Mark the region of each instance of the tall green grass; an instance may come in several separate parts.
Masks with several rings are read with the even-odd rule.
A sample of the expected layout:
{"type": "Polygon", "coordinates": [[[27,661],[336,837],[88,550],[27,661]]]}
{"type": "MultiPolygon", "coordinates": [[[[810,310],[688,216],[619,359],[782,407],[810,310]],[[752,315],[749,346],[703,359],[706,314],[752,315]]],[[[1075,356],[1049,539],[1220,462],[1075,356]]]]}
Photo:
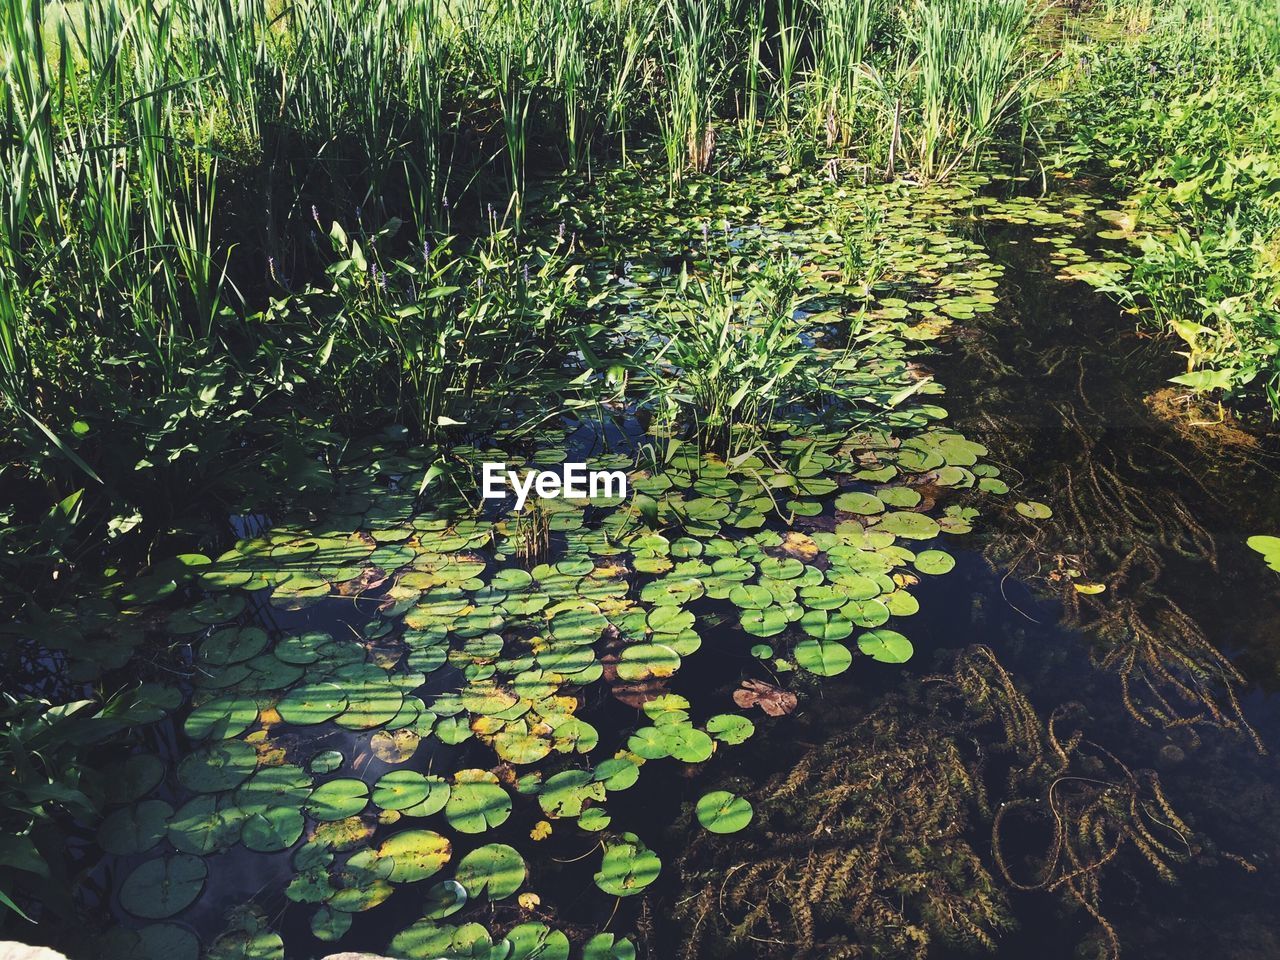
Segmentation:
{"type": "Polygon", "coordinates": [[[1033,62],[1028,40],[1033,13],[1024,0],[938,0],[919,4],[911,36],[917,51],[914,66],[915,114],[909,132],[913,167],[927,180],[943,177],[961,164],[972,159],[993,142],[1002,125],[1023,116],[1044,64],[1033,62]]]}

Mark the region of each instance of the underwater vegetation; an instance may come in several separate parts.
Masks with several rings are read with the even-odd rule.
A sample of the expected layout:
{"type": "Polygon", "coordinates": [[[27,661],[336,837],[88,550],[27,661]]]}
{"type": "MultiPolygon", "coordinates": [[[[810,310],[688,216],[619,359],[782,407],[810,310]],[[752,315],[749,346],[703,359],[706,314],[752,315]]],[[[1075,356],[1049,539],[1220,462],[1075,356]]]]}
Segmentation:
{"type": "Polygon", "coordinates": [[[1128,848],[1140,854],[1163,881],[1174,881],[1173,865],[1190,859],[1196,835],[1171,806],[1154,770],[1132,771],[1074,726],[1084,719],[1082,705],[1069,702],[1039,715],[989,648],[975,646],[958,654],[948,673],[921,677],[861,717],[848,718],[846,730],[805,751],[793,767],[764,784],[753,801],[767,831],[759,847],[729,848],[697,839],[679,864],[693,893],[678,908],[688,936],[681,957],[739,955],[725,945],[751,942],[753,955],[807,957],[926,956],[937,943],[992,949],[1001,932],[1012,924],[1006,889],[1054,894],[1084,910],[1097,924],[1109,956],[1119,955],[1119,939],[1101,908],[1106,869],[1128,848]],[[1005,855],[1005,835],[1018,818],[1046,822],[1047,845],[1038,857],[1012,860],[1005,855]],[[989,828],[993,867],[974,839],[980,825],[989,828]],[[994,810],[985,783],[1003,778],[994,810]]]}

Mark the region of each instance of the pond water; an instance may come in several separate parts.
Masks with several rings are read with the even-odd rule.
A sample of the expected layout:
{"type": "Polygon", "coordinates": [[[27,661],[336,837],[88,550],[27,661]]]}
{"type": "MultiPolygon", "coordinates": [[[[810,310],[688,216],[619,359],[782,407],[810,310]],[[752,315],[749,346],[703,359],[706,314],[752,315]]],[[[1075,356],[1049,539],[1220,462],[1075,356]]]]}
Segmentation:
{"type": "Polygon", "coordinates": [[[979,181],[940,192],[892,188],[870,195],[888,211],[867,230],[888,264],[865,299],[831,278],[840,251],[823,224],[857,189],[782,179],[746,199],[729,187],[676,225],[661,203],[582,238],[611,251],[599,271],[631,263],[606,303],[623,329],[679,265],[788,251],[815,262],[802,349],[845,395],[777,416],[791,434],[786,467],[756,459],[751,477],[685,450],[650,470],[640,449],[654,435],[634,417],[545,429],[534,445],[495,440],[536,465],[584,456],[597,466],[633,467],[671,536],[627,529],[618,504],[551,508],[536,531],[442,491],[414,503],[424,455],[388,442],[358,451],[325,510],[237,519],[225,554],[178,577],[171,567],[129,589],[151,603],[189,668],[167,720],[143,731],[139,752],[161,760],[159,777],[141,774],[93,875],[102,912],[123,924],[96,953],[185,957],[198,937],[210,957],[315,957],[349,948],[416,957],[554,958],[588,943],[592,960],[629,955],[610,936],[633,937],[651,957],[836,957],[861,937],[889,956],[960,956],[987,945],[1002,957],[1074,957],[1121,947],[1128,956],[1273,956],[1279,834],[1270,823],[1278,776],[1266,748],[1277,743],[1277,579],[1243,544],[1249,534],[1280,528],[1279,451],[1237,432],[1191,428],[1161,399],[1169,355],[1084,283],[1054,276],[1110,260],[1093,197],[1071,184],[1045,199],[995,193],[979,181]],[[732,837],[702,830],[691,808],[713,788],[747,798],[754,818],[732,837]],[[799,694],[797,709],[776,718],[734,697],[745,678],[799,694]],[[918,386],[869,431],[840,402],[904,389],[918,386]],[[866,331],[859,364],[845,373],[849,326],[866,331]],[[468,904],[453,904],[455,869],[470,887],[468,904]],[[766,506],[771,490],[784,490],[790,516],[766,506]],[[873,794],[882,804],[862,822],[855,806],[873,794]],[[670,235],[665,248],[646,247],[646,229],[670,235]],[[159,850],[168,875],[146,878],[159,850]]]}

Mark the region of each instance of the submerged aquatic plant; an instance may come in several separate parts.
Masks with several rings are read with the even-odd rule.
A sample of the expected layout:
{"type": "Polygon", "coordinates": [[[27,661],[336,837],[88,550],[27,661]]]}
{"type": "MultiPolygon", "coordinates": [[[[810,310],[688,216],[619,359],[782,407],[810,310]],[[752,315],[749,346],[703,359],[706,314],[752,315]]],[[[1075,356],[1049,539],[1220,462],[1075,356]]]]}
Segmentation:
{"type": "Polygon", "coordinates": [[[1154,771],[1131,771],[1111,754],[1087,742],[1079,730],[1064,736],[1060,726],[1079,716],[1078,705],[1066,705],[1044,722],[989,647],[972,647],[957,656],[948,672],[926,678],[850,723],[848,731],[804,752],[798,761],[747,796],[769,829],[753,841],[727,848],[696,835],[677,866],[694,893],[675,908],[686,936],[681,957],[729,956],[748,941],[755,956],[807,958],[860,957],[868,953],[923,958],[941,943],[992,950],[1013,919],[998,876],[1015,889],[1053,892],[1094,917],[1115,955],[1114,930],[1102,911],[1103,877],[1129,853],[1145,858],[1164,882],[1173,880],[1172,864],[1188,861],[1197,836],[1171,806],[1154,771]],[[1053,838],[1036,881],[1023,881],[1002,853],[1001,834],[1012,818],[1029,813],[1053,818],[1053,838]],[[993,828],[994,867],[967,838],[985,822],[993,828]],[[996,769],[1009,771],[998,804],[988,792],[987,778],[996,769]]]}

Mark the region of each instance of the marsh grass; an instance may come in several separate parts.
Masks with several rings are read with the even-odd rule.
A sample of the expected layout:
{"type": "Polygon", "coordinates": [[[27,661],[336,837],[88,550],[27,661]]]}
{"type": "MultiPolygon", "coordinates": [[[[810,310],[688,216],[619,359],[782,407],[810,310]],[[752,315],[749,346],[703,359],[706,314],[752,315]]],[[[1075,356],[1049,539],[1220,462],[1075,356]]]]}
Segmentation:
{"type": "Polygon", "coordinates": [[[803,342],[803,324],[795,318],[800,306],[797,270],[786,262],[768,264],[746,285],[727,272],[699,278],[683,272],[674,293],[661,305],[654,318],[654,330],[663,342],[650,364],[662,416],[672,425],[685,422],[703,449],[728,458],[758,446],[771,428],[776,407],[796,401],[812,387],[795,373],[808,354],[803,342]]]}
{"type": "Polygon", "coordinates": [[[1025,115],[1036,84],[1047,64],[1033,61],[1029,42],[1033,10],[1020,0],[944,0],[919,6],[911,35],[917,54],[912,68],[915,98],[913,123],[908,127],[913,168],[925,179],[942,179],[962,163],[973,161],[996,137],[1002,126],[1025,115]]]}

